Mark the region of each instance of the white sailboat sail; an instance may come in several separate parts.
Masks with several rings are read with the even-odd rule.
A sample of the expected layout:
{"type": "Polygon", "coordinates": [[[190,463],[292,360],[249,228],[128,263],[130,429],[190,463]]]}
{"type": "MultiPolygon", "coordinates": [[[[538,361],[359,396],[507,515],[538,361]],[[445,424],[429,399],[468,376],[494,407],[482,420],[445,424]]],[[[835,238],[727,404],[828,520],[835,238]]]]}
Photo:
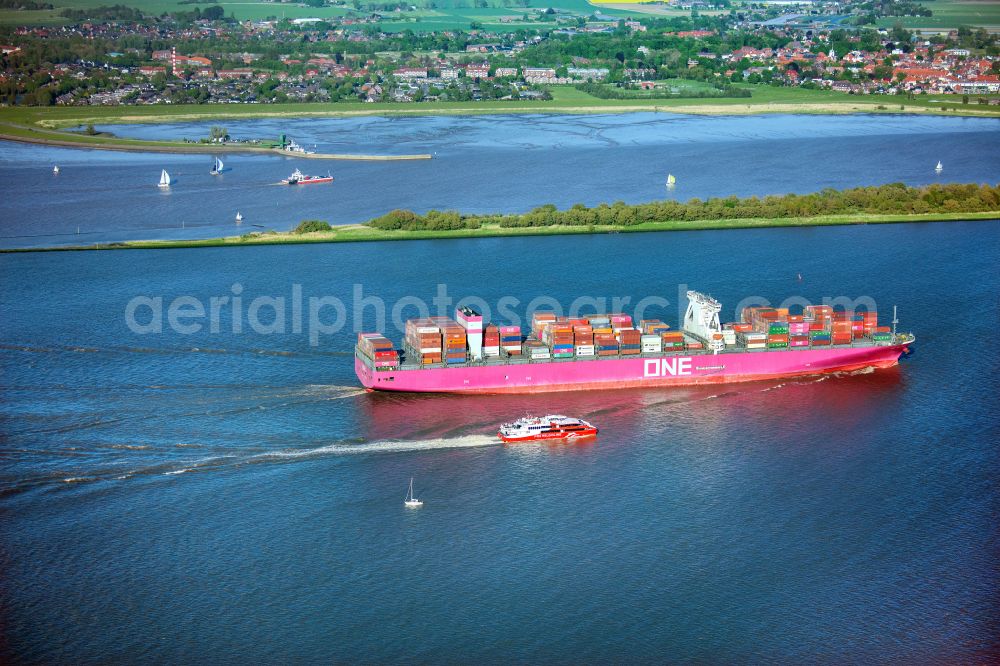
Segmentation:
{"type": "Polygon", "coordinates": [[[938,161],[936,166],[935,169],[936,172],[940,172],[943,170],[943,166],[941,162],[942,161],[938,161]]]}
{"type": "Polygon", "coordinates": [[[404,500],[404,504],[408,507],[417,507],[422,506],[423,502],[415,497],[413,493],[413,480],[411,476],[409,488],[406,499],[404,500]]]}
{"type": "Polygon", "coordinates": [[[160,187],[168,187],[171,183],[171,179],[167,171],[165,169],[161,171],[161,176],[159,184],[160,187]]]}
{"type": "Polygon", "coordinates": [[[222,172],[224,167],[223,161],[220,158],[216,157],[214,163],[212,170],[212,174],[217,174],[222,172]]]}

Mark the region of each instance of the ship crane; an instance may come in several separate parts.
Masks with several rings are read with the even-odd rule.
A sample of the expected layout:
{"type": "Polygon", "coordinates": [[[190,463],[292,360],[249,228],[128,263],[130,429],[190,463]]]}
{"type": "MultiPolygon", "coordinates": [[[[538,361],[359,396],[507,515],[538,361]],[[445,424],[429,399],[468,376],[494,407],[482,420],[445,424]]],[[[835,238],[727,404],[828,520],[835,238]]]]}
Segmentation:
{"type": "Polygon", "coordinates": [[[696,291],[687,290],[688,306],[684,319],[684,330],[704,340],[715,355],[724,350],[724,342],[721,338],[722,330],[719,317],[722,307],[718,301],[711,297],[696,291]]]}

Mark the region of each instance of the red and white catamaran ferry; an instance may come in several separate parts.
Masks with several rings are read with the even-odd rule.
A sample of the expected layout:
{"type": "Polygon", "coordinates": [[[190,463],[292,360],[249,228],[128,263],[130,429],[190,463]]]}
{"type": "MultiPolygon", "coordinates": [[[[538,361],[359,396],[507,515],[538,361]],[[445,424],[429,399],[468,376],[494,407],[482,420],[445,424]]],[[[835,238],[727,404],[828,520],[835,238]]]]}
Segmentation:
{"type": "Polygon", "coordinates": [[[498,436],[503,441],[508,443],[556,439],[573,439],[594,436],[598,434],[598,428],[586,421],[576,418],[559,415],[548,415],[543,417],[524,417],[514,422],[501,425],[498,436]]]}

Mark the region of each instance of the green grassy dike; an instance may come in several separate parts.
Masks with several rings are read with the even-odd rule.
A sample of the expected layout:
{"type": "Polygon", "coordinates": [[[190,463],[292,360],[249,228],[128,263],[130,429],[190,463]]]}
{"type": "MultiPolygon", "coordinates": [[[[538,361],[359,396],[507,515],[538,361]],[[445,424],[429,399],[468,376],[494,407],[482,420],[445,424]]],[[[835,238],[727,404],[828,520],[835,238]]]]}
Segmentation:
{"type": "Polygon", "coordinates": [[[145,140],[121,138],[99,133],[93,135],[49,129],[0,121],[0,140],[37,144],[51,146],[133,152],[184,154],[225,154],[240,153],[267,154],[309,159],[386,161],[431,159],[431,154],[393,155],[301,153],[290,153],[279,148],[255,145],[199,143],[163,140],[145,140]]]}
{"type": "Polygon", "coordinates": [[[971,213],[938,213],[905,215],[851,214],[809,217],[675,221],[655,222],[629,226],[578,226],[558,225],[543,227],[510,227],[489,226],[473,229],[422,231],[381,230],[362,225],[344,225],[328,231],[299,234],[288,232],[256,232],[239,236],[194,240],[152,240],[100,243],[72,246],[0,249],[0,253],[100,250],[165,249],[217,247],[248,247],[266,245],[285,245],[323,243],[368,242],[509,237],[628,233],[787,227],[833,226],[902,223],[992,220],[1000,219],[1000,210],[971,213]]]}

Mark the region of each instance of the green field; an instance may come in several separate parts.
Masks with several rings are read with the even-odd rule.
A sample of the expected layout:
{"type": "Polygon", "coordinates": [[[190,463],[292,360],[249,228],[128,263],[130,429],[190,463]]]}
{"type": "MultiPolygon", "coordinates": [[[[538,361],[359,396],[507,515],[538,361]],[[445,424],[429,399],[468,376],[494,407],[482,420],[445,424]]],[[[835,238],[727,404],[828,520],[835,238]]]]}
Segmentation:
{"type": "Polygon", "coordinates": [[[879,27],[891,27],[898,23],[908,28],[925,28],[956,29],[961,26],[970,26],[1000,29],[1000,2],[991,1],[972,2],[957,0],[935,0],[921,3],[933,12],[932,17],[886,17],[878,21],[879,27]]]}
{"type": "MultiPolygon", "coordinates": [[[[736,87],[751,89],[751,98],[695,98],[635,100],[603,100],[595,98],[571,86],[551,86],[553,101],[541,104],[566,107],[605,106],[610,108],[642,105],[652,110],[698,113],[699,108],[708,107],[713,108],[732,107],[732,113],[755,113],[768,112],[771,105],[776,106],[778,112],[796,112],[788,109],[788,105],[816,107],[802,112],[819,113],[879,112],[890,113],[925,111],[979,115],[1000,116],[1000,110],[997,106],[965,105],[959,95],[950,96],[937,95],[932,98],[918,98],[910,100],[889,96],[867,95],[861,96],[827,90],[810,90],[792,87],[775,87],[764,85],[736,84],[736,87]],[[830,107],[825,110],[818,107],[830,107]]],[[[707,85],[699,82],[684,81],[690,85],[707,85]]]]}
{"type": "MultiPolygon", "coordinates": [[[[513,16],[525,13],[534,14],[531,9],[552,7],[585,16],[598,12],[608,16],[623,17],[644,15],[675,16],[690,16],[689,10],[670,9],[664,6],[637,6],[634,11],[602,4],[593,4],[585,0],[528,0],[529,7],[504,6],[504,0],[487,0],[489,7],[476,9],[474,0],[413,0],[412,4],[418,11],[386,14],[382,26],[387,31],[411,30],[418,32],[463,29],[467,30],[473,21],[480,23],[486,31],[505,31],[517,27],[518,23],[499,23],[499,16],[513,16]],[[428,8],[433,1],[436,9],[428,8]]],[[[967,0],[934,0],[923,3],[935,14],[931,17],[888,17],[878,21],[879,27],[890,27],[898,22],[909,28],[956,28],[963,25],[1000,28],[1000,2],[989,0],[974,2],[967,0]]],[[[179,11],[191,11],[196,7],[205,8],[211,5],[180,4],[177,0],[49,0],[57,9],[48,11],[26,11],[0,10],[0,25],[55,25],[67,23],[58,14],[61,8],[83,9],[118,3],[136,7],[149,14],[179,11]]],[[[296,4],[275,3],[262,0],[220,0],[219,6],[238,19],[293,18],[330,18],[350,12],[350,7],[311,8],[296,4]]],[[[700,13],[707,14],[719,13],[708,10],[700,13]]]]}
{"type": "Polygon", "coordinates": [[[606,89],[613,91],[619,91],[628,96],[629,101],[635,100],[654,99],[666,101],[672,98],[663,96],[668,93],[679,98],[689,98],[700,93],[708,95],[718,94],[720,92],[710,84],[706,82],[674,78],[655,81],[658,87],[652,90],[636,89],[630,89],[624,90],[615,88],[613,84],[603,84],[606,89]]]}
{"type": "Polygon", "coordinates": [[[503,237],[658,232],[783,227],[821,226],[985,220],[997,220],[1000,210],[981,213],[903,215],[882,215],[860,214],[792,218],[728,219],[692,221],[663,221],[625,227],[591,226],[564,226],[509,228],[495,226],[451,231],[384,231],[361,225],[349,225],[337,227],[328,232],[317,232],[298,235],[287,232],[269,232],[200,240],[158,240],[105,243],[71,247],[0,249],[0,253],[21,252],[123,249],[156,249],[218,247],[243,247],[263,245],[393,241],[503,237]]]}
{"type": "MultiPolygon", "coordinates": [[[[317,9],[295,4],[282,4],[257,0],[244,0],[233,2],[222,0],[216,4],[223,8],[227,16],[232,14],[238,19],[262,19],[269,16],[293,18],[333,16],[343,14],[345,8],[331,7],[317,9]]],[[[196,8],[205,9],[212,4],[181,4],[175,0],[47,0],[58,9],[66,8],[83,9],[119,4],[137,8],[147,14],[158,15],[165,12],[192,11],[196,8]]]]}
{"type": "Polygon", "coordinates": [[[59,16],[59,10],[45,10],[23,11],[8,9],[0,9],[0,26],[16,26],[20,25],[41,26],[49,26],[62,25],[68,23],[67,20],[59,16]]]}
{"type": "MultiPolygon", "coordinates": [[[[597,11],[610,16],[635,16],[630,12],[592,5],[585,0],[528,0],[529,7],[505,6],[503,0],[487,0],[489,7],[477,8],[472,0],[412,0],[412,4],[418,11],[391,12],[384,15],[383,28],[387,31],[399,31],[408,29],[418,32],[462,29],[467,31],[473,21],[480,23],[488,31],[506,31],[517,28],[518,23],[499,23],[500,16],[537,15],[531,8],[556,8],[587,16],[597,11]],[[435,9],[428,8],[433,1],[435,9]]],[[[61,8],[83,9],[118,4],[140,8],[144,13],[157,15],[166,12],[191,11],[196,7],[203,9],[213,5],[203,4],[181,4],[176,0],[49,0],[56,10],[38,11],[0,10],[0,25],[57,25],[69,22],[58,15],[61,8]]],[[[353,12],[351,6],[312,8],[299,5],[250,0],[229,1],[221,0],[217,4],[223,8],[227,16],[231,15],[240,20],[260,20],[270,17],[294,19],[299,18],[330,18],[353,12]]]]}

